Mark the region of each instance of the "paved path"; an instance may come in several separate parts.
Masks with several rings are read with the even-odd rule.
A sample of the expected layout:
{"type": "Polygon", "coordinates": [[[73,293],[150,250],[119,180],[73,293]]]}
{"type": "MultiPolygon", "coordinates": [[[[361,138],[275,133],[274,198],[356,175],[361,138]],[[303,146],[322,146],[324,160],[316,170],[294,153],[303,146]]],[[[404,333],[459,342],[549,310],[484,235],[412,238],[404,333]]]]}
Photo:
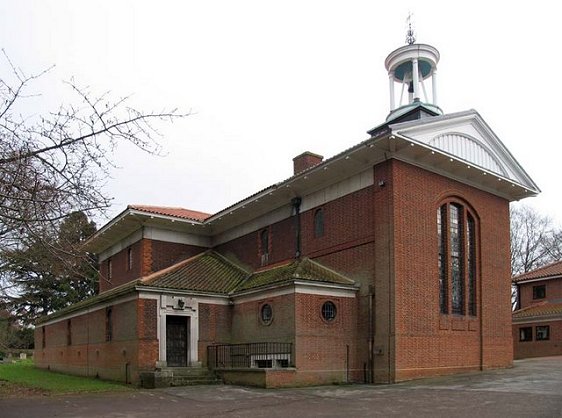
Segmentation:
{"type": "Polygon", "coordinates": [[[515,361],[515,368],[416,381],[393,385],[364,385],[332,386],[296,389],[268,390],[228,386],[206,386],[143,390],[121,393],[95,394],[23,399],[0,399],[0,417],[182,417],[309,417],[313,416],[330,417],[387,417],[391,416],[410,417],[562,417],[562,356],[515,361]]]}

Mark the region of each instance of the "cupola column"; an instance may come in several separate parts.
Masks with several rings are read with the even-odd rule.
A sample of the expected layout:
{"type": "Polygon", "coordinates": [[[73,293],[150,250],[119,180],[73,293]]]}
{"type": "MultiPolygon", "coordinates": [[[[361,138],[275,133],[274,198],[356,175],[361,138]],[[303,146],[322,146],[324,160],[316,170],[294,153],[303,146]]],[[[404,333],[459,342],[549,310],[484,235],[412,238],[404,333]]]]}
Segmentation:
{"type": "Polygon", "coordinates": [[[391,72],[389,72],[389,79],[390,99],[390,109],[391,111],[395,109],[395,101],[394,82],[394,74],[391,72]]]}
{"type": "Polygon", "coordinates": [[[437,72],[434,68],[432,75],[432,104],[435,104],[433,105],[438,106],[437,95],[437,72]]]}
{"type": "Polygon", "coordinates": [[[413,93],[413,97],[414,101],[420,98],[419,91],[419,75],[418,60],[419,59],[416,58],[412,59],[412,69],[413,93]]]}

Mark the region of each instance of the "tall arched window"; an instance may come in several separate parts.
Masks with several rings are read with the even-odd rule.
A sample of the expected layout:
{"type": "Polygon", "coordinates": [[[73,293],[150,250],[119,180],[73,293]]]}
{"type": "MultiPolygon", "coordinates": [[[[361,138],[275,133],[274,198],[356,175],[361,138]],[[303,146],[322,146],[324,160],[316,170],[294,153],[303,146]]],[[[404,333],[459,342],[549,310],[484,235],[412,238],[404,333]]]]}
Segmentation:
{"type": "Polygon", "coordinates": [[[437,211],[438,243],[439,296],[440,312],[444,314],[452,313],[458,315],[476,315],[476,282],[477,278],[476,225],[475,219],[467,207],[456,202],[449,202],[440,206],[437,211]]]}
{"type": "Polygon", "coordinates": [[[314,237],[319,238],[317,237],[322,237],[324,234],[324,212],[323,208],[318,208],[314,213],[314,237]]]}

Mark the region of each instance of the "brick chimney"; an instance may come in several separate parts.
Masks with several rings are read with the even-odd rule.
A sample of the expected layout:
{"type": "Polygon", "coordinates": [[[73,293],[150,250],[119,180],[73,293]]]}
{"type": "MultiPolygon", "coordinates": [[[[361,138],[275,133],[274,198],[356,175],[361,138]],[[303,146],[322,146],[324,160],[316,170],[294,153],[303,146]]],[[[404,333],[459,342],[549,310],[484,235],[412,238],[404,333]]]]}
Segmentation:
{"type": "Polygon", "coordinates": [[[307,151],[293,158],[294,168],[294,173],[295,175],[311,167],[315,166],[319,164],[323,161],[323,156],[307,151]]]}

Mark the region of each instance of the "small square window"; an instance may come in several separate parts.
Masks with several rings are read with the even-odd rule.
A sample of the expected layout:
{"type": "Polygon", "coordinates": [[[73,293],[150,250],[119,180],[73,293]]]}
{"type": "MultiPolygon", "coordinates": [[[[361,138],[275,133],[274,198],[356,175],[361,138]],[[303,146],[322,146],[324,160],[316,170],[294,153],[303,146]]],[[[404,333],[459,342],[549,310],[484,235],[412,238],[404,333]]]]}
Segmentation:
{"type": "Polygon", "coordinates": [[[542,341],[549,340],[549,326],[537,326],[536,329],[536,340],[538,341],[542,341]]]}
{"type": "Polygon", "coordinates": [[[279,359],[276,361],[278,369],[279,368],[288,368],[289,366],[289,360],[287,359],[279,359]]]}
{"type": "Polygon", "coordinates": [[[522,327],[524,328],[519,328],[519,341],[522,342],[528,341],[532,341],[533,337],[532,336],[532,327],[522,327]]]}
{"type": "Polygon", "coordinates": [[[546,296],[546,285],[541,285],[537,286],[533,286],[533,299],[544,299],[546,296]]]}
{"type": "Polygon", "coordinates": [[[261,360],[256,360],[256,362],[255,363],[257,368],[272,368],[273,364],[273,363],[271,359],[263,359],[261,360]]]}

